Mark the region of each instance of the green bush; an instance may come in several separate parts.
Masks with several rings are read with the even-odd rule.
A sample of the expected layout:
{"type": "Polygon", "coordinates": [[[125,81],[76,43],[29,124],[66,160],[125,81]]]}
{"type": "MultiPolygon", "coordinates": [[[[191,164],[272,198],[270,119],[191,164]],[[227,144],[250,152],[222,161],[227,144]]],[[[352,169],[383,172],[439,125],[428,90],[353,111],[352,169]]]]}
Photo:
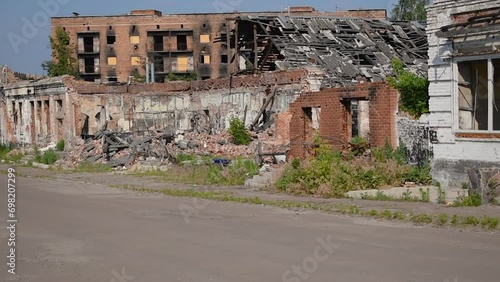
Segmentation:
{"type": "MultiPolygon", "coordinates": [[[[316,147],[316,156],[308,162],[299,166],[293,162],[286,168],[283,174],[277,182],[277,188],[294,194],[307,194],[318,195],[322,197],[344,197],[346,192],[354,190],[376,189],[380,188],[400,185],[407,181],[412,181],[418,184],[427,184],[431,183],[430,165],[420,166],[412,166],[405,164],[405,150],[400,149],[394,150],[389,144],[382,148],[374,148],[372,159],[349,157],[346,161],[341,152],[335,151],[329,145],[321,144],[316,147]]],[[[420,201],[427,201],[429,197],[427,191],[422,191],[420,201]]]]}
{"type": "Polygon", "coordinates": [[[249,145],[252,140],[252,138],[250,134],[246,129],[243,121],[242,121],[238,118],[233,118],[230,123],[229,133],[230,133],[233,139],[233,142],[237,145],[249,145]]]}
{"type": "Polygon", "coordinates": [[[11,144],[6,144],[0,143],[0,159],[4,159],[8,153],[12,150],[14,146],[11,144]]]}
{"type": "Polygon", "coordinates": [[[234,161],[229,166],[225,167],[220,165],[212,164],[209,167],[209,173],[208,177],[211,184],[218,185],[233,186],[239,185],[243,185],[247,179],[258,173],[259,168],[257,164],[250,160],[238,159],[234,161]]]}
{"type": "Polygon", "coordinates": [[[58,159],[59,157],[57,153],[51,149],[47,150],[44,154],[41,154],[37,148],[35,148],[35,161],[41,163],[50,165],[55,163],[58,159]]]}
{"type": "Polygon", "coordinates": [[[394,59],[392,64],[396,77],[389,77],[388,81],[390,85],[399,91],[400,95],[400,99],[401,109],[418,118],[423,114],[429,112],[429,94],[428,92],[429,82],[427,78],[419,76],[409,71],[405,70],[402,62],[398,59],[394,59]]]}
{"type": "Polygon", "coordinates": [[[56,145],[57,152],[58,151],[64,151],[65,147],[65,142],[64,140],[60,140],[56,145]]]}

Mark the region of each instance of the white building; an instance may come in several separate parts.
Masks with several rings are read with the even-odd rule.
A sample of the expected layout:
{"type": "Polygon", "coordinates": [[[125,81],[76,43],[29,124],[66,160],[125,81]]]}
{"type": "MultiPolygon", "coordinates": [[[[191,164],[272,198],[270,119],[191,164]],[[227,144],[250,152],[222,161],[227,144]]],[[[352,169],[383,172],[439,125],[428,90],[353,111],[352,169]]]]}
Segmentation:
{"type": "Polygon", "coordinates": [[[474,167],[490,167],[494,165],[500,166],[500,14],[500,0],[435,0],[428,8],[429,70],[428,74],[430,82],[430,126],[437,134],[434,139],[433,177],[444,186],[459,186],[464,182],[468,182],[467,170],[474,167]]]}

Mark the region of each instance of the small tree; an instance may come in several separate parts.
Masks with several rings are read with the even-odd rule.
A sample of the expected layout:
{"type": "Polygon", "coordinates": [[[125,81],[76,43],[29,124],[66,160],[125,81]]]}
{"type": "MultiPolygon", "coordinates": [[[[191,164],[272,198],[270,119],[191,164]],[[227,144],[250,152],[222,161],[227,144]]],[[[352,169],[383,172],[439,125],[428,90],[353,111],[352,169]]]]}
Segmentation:
{"type": "Polygon", "coordinates": [[[229,133],[230,133],[233,139],[233,142],[237,145],[248,145],[252,140],[252,138],[250,134],[246,129],[243,121],[242,121],[238,118],[233,118],[230,123],[229,133]]]}
{"type": "Polygon", "coordinates": [[[428,90],[429,86],[429,82],[427,78],[421,77],[409,71],[405,70],[402,62],[398,59],[394,59],[392,64],[396,77],[389,77],[388,81],[390,85],[399,91],[400,95],[400,103],[401,109],[407,112],[416,118],[418,118],[423,114],[429,112],[429,94],[428,90]]]}
{"type": "Polygon", "coordinates": [[[70,43],[70,38],[68,34],[60,27],[58,27],[54,37],[49,37],[50,41],[50,45],[52,52],[53,61],[46,61],[42,63],[42,68],[47,71],[48,75],[53,77],[54,76],[69,75],[76,76],[78,75],[78,71],[76,59],[72,55],[72,50],[73,48],[70,43]]]}
{"type": "Polygon", "coordinates": [[[426,21],[427,16],[426,14],[426,10],[425,6],[430,3],[430,0],[399,0],[399,3],[394,5],[391,15],[391,20],[396,21],[426,21]]]}

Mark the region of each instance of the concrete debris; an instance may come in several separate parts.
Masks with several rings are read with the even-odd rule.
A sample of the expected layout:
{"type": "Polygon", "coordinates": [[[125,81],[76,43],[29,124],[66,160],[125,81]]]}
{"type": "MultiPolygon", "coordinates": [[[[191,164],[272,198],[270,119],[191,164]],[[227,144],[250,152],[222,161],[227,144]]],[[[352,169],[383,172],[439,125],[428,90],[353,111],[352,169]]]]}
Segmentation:
{"type": "MultiPolygon", "coordinates": [[[[273,135],[270,129],[254,135],[254,140],[248,146],[240,146],[233,144],[231,137],[228,133],[216,134],[185,132],[169,128],[152,136],[134,137],[131,133],[110,131],[103,128],[91,139],[87,139],[84,144],[76,147],[67,153],[64,159],[60,160],[55,164],[67,167],[76,167],[82,162],[107,164],[113,167],[124,167],[142,170],[142,167],[150,167],[152,162],[160,166],[170,163],[176,163],[176,155],[183,154],[222,156],[221,160],[229,160],[237,157],[254,158],[261,164],[267,161],[263,158],[258,157],[278,155],[279,162],[283,162],[283,156],[289,151],[288,144],[284,144],[272,139],[273,135]]],[[[276,159],[271,159],[267,162],[274,163],[276,159]]]]}

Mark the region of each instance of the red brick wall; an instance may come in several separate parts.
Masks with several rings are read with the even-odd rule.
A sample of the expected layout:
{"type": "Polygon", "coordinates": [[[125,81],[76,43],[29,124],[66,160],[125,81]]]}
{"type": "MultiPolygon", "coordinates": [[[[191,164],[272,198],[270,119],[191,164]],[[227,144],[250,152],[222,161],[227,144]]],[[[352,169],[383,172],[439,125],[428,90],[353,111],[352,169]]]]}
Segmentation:
{"type": "MultiPolygon", "coordinates": [[[[199,91],[221,89],[229,89],[230,78],[226,78],[198,81],[166,83],[145,84],[129,85],[109,86],[92,82],[78,81],[68,78],[65,83],[80,94],[118,94],[123,93],[138,94],[146,92],[155,93],[183,92],[190,91],[199,91]]],[[[233,77],[231,86],[232,88],[251,87],[266,85],[282,85],[299,84],[307,77],[307,71],[302,69],[295,69],[297,70],[271,72],[258,75],[249,75],[233,77]]]]}
{"type": "Polygon", "coordinates": [[[290,111],[292,114],[292,119],[290,125],[290,157],[306,157],[311,146],[314,140],[314,134],[307,117],[304,112],[303,108],[314,107],[320,107],[321,111],[319,125],[319,133],[322,137],[327,139],[335,148],[341,150],[351,140],[350,127],[351,116],[348,109],[349,99],[370,101],[370,112],[369,116],[370,124],[370,143],[374,146],[383,146],[387,139],[393,146],[397,146],[396,127],[396,114],[398,107],[398,92],[385,83],[363,83],[353,87],[326,89],[320,92],[306,93],[299,97],[295,102],[290,105],[290,111]]]}

